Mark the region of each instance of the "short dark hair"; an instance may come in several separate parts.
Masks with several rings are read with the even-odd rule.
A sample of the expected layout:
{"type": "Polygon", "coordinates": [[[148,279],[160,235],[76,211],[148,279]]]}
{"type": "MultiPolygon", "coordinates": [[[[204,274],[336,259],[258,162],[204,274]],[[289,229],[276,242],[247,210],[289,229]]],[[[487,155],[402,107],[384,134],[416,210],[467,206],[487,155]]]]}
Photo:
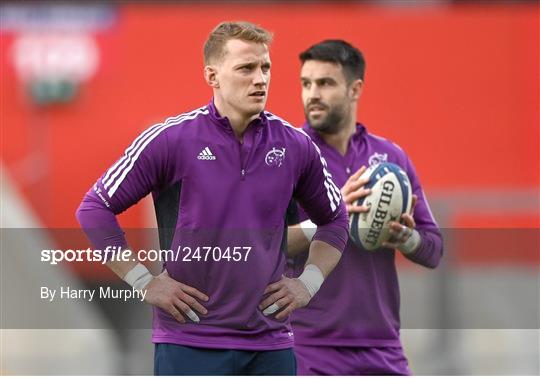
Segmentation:
{"type": "Polygon", "coordinates": [[[359,79],[364,80],[365,68],[365,60],[361,51],[344,40],[325,40],[310,47],[299,55],[300,59],[303,65],[306,61],[313,60],[335,63],[342,66],[346,79],[350,82],[359,79]]]}

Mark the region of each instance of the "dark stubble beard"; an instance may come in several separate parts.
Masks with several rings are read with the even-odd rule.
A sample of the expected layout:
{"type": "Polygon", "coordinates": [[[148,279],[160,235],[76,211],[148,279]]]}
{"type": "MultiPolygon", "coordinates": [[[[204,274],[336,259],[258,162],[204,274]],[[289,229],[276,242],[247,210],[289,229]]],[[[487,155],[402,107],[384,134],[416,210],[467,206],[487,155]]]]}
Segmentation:
{"type": "Polygon", "coordinates": [[[336,134],[343,128],[346,121],[347,115],[349,111],[346,104],[340,104],[339,106],[329,107],[326,105],[324,105],[328,112],[326,117],[315,121],[311,120],[308,114],[307,108],[305,108],[305,116],[308,123],[311,128],[319,132],[327,134],[336,134]]]}

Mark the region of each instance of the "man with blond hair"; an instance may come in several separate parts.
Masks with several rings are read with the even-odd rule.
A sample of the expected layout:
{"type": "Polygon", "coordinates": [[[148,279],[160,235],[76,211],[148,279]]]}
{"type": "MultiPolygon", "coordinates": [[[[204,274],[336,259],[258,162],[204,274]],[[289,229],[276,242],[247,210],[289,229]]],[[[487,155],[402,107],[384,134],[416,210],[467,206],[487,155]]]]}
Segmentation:
{"type": "Polygon", "coordinates": [[[153,126],[139,136],[116,163],[101,177],[86,195],[77,213],[80,224],[98,249],[114,246],[127,248],[128,244],[115,217],[149,193],[153,195],[162,249],[178,251],[177,255],[165,262],[163,272],[155,277],[138,261],[110,261],[106,264],[120,277],[137,289],[146,291],[146,301],[154,306],[153,339],[155,345],[155,373],[159,375],[180,374],[203,375],[295,375],[296,363],[292,351],[293,337],[288,319],[293,310],[307,305],[339,260],[347,241],[347,213],[339,192],[326,169],[326,163],[309,137],[280,118],[264,110],[268,94],[271,64],[269,54],[270,32],[246,22],[222,22],[211,32],[204,46],[204,76],[214,95],[208,105],[153,126]],[[302,274],[296,279],[284,278],[287,207],[294,197],[319,227],[310,246],[309,256],[302,274]]]}

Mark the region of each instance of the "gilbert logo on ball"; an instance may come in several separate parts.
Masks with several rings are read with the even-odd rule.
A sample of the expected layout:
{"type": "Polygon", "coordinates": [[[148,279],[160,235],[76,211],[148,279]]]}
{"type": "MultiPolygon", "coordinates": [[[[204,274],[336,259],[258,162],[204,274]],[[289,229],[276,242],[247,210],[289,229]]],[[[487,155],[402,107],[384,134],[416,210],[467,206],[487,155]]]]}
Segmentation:
{"type": "Polygon", "coordinates": [[[411,185],[408,177],[404,171],[396,164],[386,162],[368,168],[360,178],[370,178],[364,188],[370,188],[371,192],[368,196],[358,199],[355,204],[369,206],[370,210],[365,213],[354,213],[350,215],[350,235],[353,242],[358,246],[368,250],[375,250],[381,248],[383,242],[387,241],[390,236],[388,226],[389,221],[399,221],[402,213],[410,213],[412,204],[412,194],[411,185]]]}

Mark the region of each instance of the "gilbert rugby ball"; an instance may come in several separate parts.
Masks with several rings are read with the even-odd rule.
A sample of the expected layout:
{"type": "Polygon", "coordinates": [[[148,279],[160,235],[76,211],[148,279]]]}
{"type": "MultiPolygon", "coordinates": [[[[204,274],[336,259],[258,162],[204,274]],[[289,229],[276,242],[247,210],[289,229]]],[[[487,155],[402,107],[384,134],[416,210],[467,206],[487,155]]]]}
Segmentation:
{"type": "Polygon", "coordinates": [[[357,200],[355,205],[362,205],[369,206],[370,210],[365,213],[352,213],[350,216],[350,237],[357,246],[362,247],[367,250],[375,250],[381,247],[382,243],[388,240],[390,236],[388,226],[389,221],[395,221],[399,222],[401,214],[406,213],[410,213],[412,204],[412,194],[411,185],[408,176],[398,165],[391,163],[382,163],[369,168],[362,174],[361,178],[369,177],[369,181],[363,187],[371,189],[371,194],[357,200]]]}

